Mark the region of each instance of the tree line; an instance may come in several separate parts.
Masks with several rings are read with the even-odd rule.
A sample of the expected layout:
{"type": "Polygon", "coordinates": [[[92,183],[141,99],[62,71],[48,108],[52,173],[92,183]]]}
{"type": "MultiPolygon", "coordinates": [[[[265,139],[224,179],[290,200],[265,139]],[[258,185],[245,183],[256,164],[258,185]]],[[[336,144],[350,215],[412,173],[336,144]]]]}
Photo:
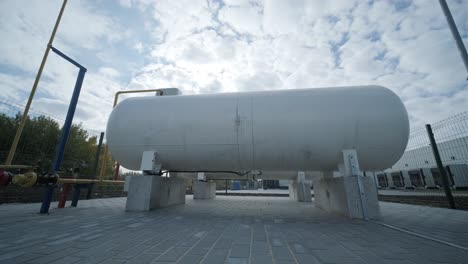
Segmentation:
{"type": "MultiPolygon", "coordinates": [[[[53,119],[44,115],[40,115],[32,118],[28,117],[21,137],[18,145],[15,157],[12,164],[36,166],[36,172],[50,172],[55,155],[56,147],[59,141],[61,130],[59,123],[53,119]]],[[[80,177],[84,178],[92,176],[97,148],[98,141],[98,137],[89,135],[88,131],[80,124],[72,124],[63,159],[62,166],[59,173],[61,175],[71,175],[71,170],[78,168],[80,177]]],[[[21,119],[21,114],[18,112],[14,117],[0,112],[0,163],[4,164],[21,119]]],[[[114,163],[108,153],[104,153],[101,149],[100,164],[105,158],[106,162],[104,175],[108,177],[112,177],[114,163]]],[[[104,143],[102,149],[104,149],[104,143]]]]}

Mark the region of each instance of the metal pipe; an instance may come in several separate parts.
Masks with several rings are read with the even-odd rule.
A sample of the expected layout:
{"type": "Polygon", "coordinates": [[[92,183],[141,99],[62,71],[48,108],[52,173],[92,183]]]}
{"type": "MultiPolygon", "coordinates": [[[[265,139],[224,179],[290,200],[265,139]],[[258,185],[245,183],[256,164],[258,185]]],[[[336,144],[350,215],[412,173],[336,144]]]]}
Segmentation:
{"type": "Polygon", "coordinates": [[[95,159],[93,169],[93,178],[96,178],[98,168],[99,160],[100,155],[102,147],[104,135],[104,132],[101,132],[100,135],[99,142],[97,147],[95,159]]]}
{"type": "Polygon", "coordinates": [[[33,170],[35,167],[34,166],[26,165],[0,165],[0,169],[22,169],[33,170]]]}
{"type": "Polygon", "coordinates": [[[81,68],[85,68],[83,66],[65,54],[56,48],[52,46],[51,47],[52,51],[54,52],[72,64],[81,69],[81,68]]]}
{"type": "Polygon", "coordinates": [[[75,184],[73,187],[73,191],[72,198],[71,207],[77,207],[77,206],[79,199],[81,191],[81,187],[80,184],[75,184]]]}
{"type": "Polygon", "coordinates": [[[58,146],[57,144],[57,149],[53,167],[51,172],[55,172],[60,169],[66,144],[68,139],[71,128],[74,115],[78,101],[81,89],[82,84],[87,70],[81,67],[78,76],[70,103],[65,122],[63,126],[60,140],[58,146]]]}
{"type": "Polygon", "coordinates": [[[66,178],[61,178],[57,175],[48,174],[39,176],[33,172],[26,172],[28,173],[12,175],[12,183],[18,186],[25,187],[30,187],[38,185],[39,186],[45,185],[46,186],[54,186],[58,184],[73,184],[106,183],[125,183],[125,181],[102,180],[98,179],[88,179],[66,178]]]}
{"type": "Polygon", "coordinates": [[[147,90],[128,90],[120,91],[116,92],[114,99],[114,103],[113,106],[114,108],[117,104],[119,95],[121,94],[132,93],[137,93],[154,92],[159,92],[162,90],[160,89],[149,89],[147,90]]]}
{"type": "MultiPolygon", "coordinates": [[[[239,172],[235,171],[212,171],[208,170],[200,171],[179,170],[169,170],[166,172],[183,173],[202,173],[200,172],[207,173],[220,173],[235,174],[239,176],[247,176],[248,178],[248,174],[252,171],[239,172]]],[[[261,173],[258,175],[262,175],[262,173],[261,173]]]]}
{"type": "Polygon", "coordinates": [[[23,130],[27,119],[29,110],[31,105],[40,79],[42,74],[43,69],[47,60],[50,49],[52,46],[53,41],[60,22],[67,2],[67,0],[64,0],[53,30],[46,49],[40,66],[37,74],[26,105],[20,123],[16,132],[15,137],[11,146],[5,165],[11,165],[23,130]]]}
{"type": "MultiPolygon", "coordinates": [[[[78,101],[82,85],[87,69],[78,64],[80,68],[68,110],[66,118],[62,130],[60,140],[58,144],[56,149],[56,153],[51,174],[53,174],[60,169],[66,144],[67,142],[73,119],[78,101]]],[[[40,213],[44,214],[48,213],[52,199],[55,186],[47,186],[46,189],[41,206],[40,213]]]]}
{"type": "Polygon", "coordinates": [[[64,208],[66,203],[67,198],[70,186],[70,184],[64,184],[63,187],[63,189],[58,206],[58,208],[64,208]]]}
{"type": "Polygon", "coordinates": [[[57,183],[68,184],[77,184],[96,183],[125,183],[125,181],[104,180],[96,179],[83,179],[65,178],[59,178],[57,182],[57,183]]]}
{"type": "Polygon", "coordinates": [[[455,22],[452,16],[449,8],[445,0],[439,0],[439,2],[443,11],[450,29],[453,37],[455,41],[464,64],[467,71],[468,73],[468,55],[462,39],[460,35],[455,22]]]}
{"type": "Polygon", "coordinates": [[[114,174],[114,180],[118,180],[119,175],[120,165],[117,161],[116,163],[116,166],[114,174]]]}
{"type": "Polygon", "coordinates": [[[48,214],[49,209],[52,201],[53,194],[55,187],[55,185],[51,186],[47,186],[43,196],[42,202],[40,210],[40,214],[48,214]]]}
{"type": "Polygon", "coordinates": [[[430,124],[426,124],[426,128],[430,142],[435,160],[439,171],[441,175],[444,189],[449,204],[449,208],[456,209],[454,198],[450,190],[448,177],[445,169],[442,163],[438,148],[434,136],[432,129],[430,124]]]}

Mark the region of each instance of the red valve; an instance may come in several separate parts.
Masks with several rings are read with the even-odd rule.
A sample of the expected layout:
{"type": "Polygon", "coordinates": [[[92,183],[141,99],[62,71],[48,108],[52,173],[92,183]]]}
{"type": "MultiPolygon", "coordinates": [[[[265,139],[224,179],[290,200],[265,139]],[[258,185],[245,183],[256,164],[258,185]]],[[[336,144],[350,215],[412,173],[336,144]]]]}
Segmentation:
{"type": "Polygon", "coordinates": [[[11,174],[8,172],[2,169],[0,169],[0,186],[6,186],[10,183],[11,179],[11,174]]]}

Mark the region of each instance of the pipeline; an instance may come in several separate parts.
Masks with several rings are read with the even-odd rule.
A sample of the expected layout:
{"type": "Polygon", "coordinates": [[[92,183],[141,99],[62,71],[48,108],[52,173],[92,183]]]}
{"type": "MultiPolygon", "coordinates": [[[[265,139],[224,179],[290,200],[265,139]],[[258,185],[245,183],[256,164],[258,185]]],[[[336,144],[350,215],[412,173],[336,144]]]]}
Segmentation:
{"type": "MultiPolygon", "coordinates": [[[[185,170],[181,171],[177,170],[171,170],[169,171],[165,171],[161,173],[161,174],[169,172],[180,173],[222,173],[231,174],[235,174],[239,176],[245,176],[254,171],[246,171],[242,172],[238,171],[211,171],[207,170],[201,171],[195,171],[185,170]]],[[[256,175],[262,175],[262,171],[258,171],[256,175]]]]}
{"type": "Polygon", "coordinates": [[[92,183],[96,184],[103,183],[116,183],[121,184],[125,181],[104,180],[98,179],[86,179],[66,178],[62,178],[57,174],[50,174],[50,173],[39,175],[33,171],[34,167],[23,165],[12,165],[6,166],[2,165],[0,168],[0,186],[6,186],[11,183],[15,185],[23,187],[44,186],[54,186],[60,184],[85,184],[92,183]],[[29,170],[23,173],[13,174],[5,169],[14,169],[29,170]]]}
{"type": "Polygon", "coordinates": [[[125,183],[125,181],[108,180],[90,179],[84,179],[66,178],[59,178],[58,183],[63,183],[72,184],[76,183],[77,184],[96,183],[125,183]]]}

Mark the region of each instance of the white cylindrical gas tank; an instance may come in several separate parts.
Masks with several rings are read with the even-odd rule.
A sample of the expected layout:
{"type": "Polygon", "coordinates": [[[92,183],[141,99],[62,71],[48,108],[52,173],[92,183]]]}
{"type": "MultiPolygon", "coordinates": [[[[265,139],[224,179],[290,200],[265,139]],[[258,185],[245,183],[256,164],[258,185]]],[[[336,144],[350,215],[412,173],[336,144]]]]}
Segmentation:
{"type": "Polygon", "coordinates": [[[118,104],[112,112],[107,125],[107,142],[112,156],[126,168],[134,170],[140,169],[142,155],[143,151],[156,151],[163,170],[184,171],[248,171],[252,170],[287,171],[335,170],[342,159],[342,150],[356,148],[360,165],[363,170],[381,170],[392,166],[402,155],[407,144],[409,133],[409,124],[407,112],[400,98],[389,89],[377,86],[323,88],[195,95],[137,97],[127,99],[118,104]]]}

